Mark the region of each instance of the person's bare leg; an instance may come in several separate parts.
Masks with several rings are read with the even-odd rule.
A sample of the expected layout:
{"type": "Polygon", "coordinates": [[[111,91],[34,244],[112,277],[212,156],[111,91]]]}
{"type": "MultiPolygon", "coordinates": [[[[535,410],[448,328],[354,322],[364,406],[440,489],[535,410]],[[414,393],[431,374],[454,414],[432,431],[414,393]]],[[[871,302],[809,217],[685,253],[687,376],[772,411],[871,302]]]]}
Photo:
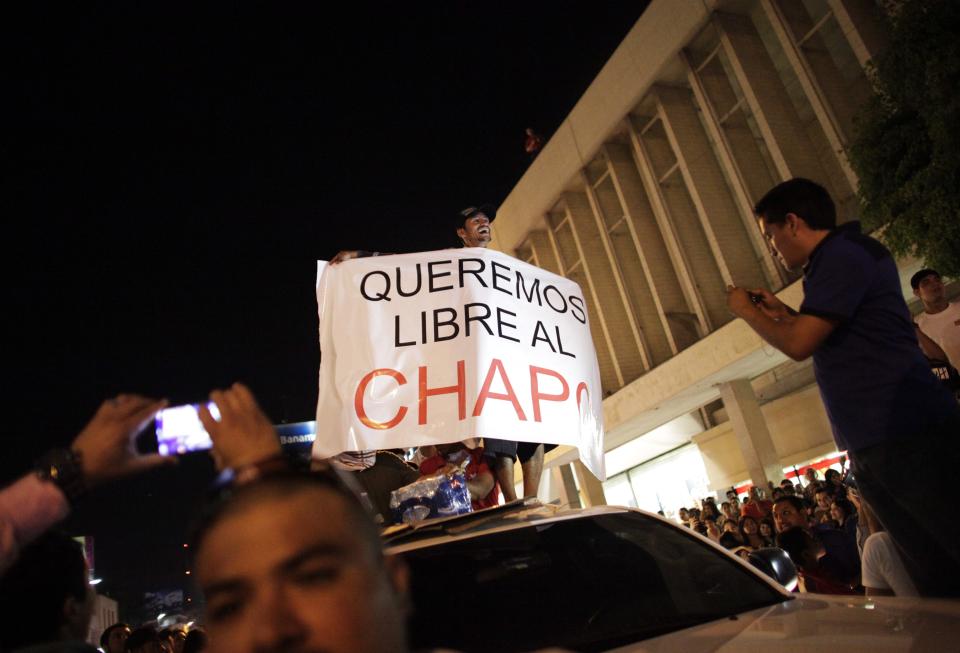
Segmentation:
{"type": "Polygon", "coordinates": [[[508,456],[495,456],[493,464],[493,470],[494,476],[500,487],[505,502],[513,501],[517,499],[515,486],[514,473],[514,460],[508,456]]]}
{"type": "Polygon", "coordinates": [[[544,457],[544,444],[539,444],[531,458],[521,465],[523,476],[523,487],[524,497],[536,497],[538,493],[540,481],[542,473],[544,457]]]}

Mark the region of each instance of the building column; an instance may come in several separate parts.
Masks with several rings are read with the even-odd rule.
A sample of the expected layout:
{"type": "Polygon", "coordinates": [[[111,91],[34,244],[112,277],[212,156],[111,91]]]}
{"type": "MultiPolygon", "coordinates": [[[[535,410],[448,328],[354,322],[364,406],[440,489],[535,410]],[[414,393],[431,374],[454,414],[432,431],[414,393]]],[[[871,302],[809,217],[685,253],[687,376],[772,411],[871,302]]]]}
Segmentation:
{"type": "MultiPolygon", "coordinates": [[[[790,31],[789,20],[783,13],[780,6],[773,0],[760,0],[760,6],[767,17],[790,65],[832,149],[838,156],[837,160],[849,186],[855,190],[859,184],[858,176],[844,153],[845,145],[837,117],[827,101],[825,95],[790,31]]],[[[800,3],[796,5],[783,4],[797,14],[804,9],[800,3]]]]}
{"type": "Polygon", "coordinates": [[[720,298],[725,295],[723,277],[679,170],[680,165],[670,143],[662,114],[658,109],[655,116],[640,118],[646,123],[630,132],[642,177],[663,235],[680,276],[683,289],[689,304],[698,316],[702,333],[706,334],[731,319],[725,303],[720,298]]]}
{"type": "Polygon", "coordinates": [[[570,508],[583,508],[582,504],[571,464],[562,464],[552,470],[560,474],[561,480],[561,486],[563,493],[564,504],[570,508]]]}
{"type": "Polygon", "coordinates": [[[718,13],[714,20],[721,42],[735,77],[755,118],[767,149],[780,177],[778,181],[801,177],[817,180],[822,178],[822,170],[798,115],[775,67],[753,23],[748,17],[718,13]]]}
{"type": "Polygon", "coordinates": [[[764,274],[771,287],[781,287],[786,279],[782,274],[756,224],[753,212],[754,201],[774,185],[770,172],[763,163],[762,156],[745,118],[747,107],[743,107],[744,100],[738,100],[732,85],[722,70],[722,66],[717,55],[698,71],[693,66],[686,53],[681,52],[681,57],[687,68],[687,77],[711,140],[715,143],[715,152],[729,182],[729,187],[738,207],[748,235],[759,255],[764,274]],[[719,107],[731,107],[722,118],[717,112],[719,107]]]}
{"type": "Polygon", "coordinates": [[[581,461],[577,460],[572,465],[579,488],[579,493],[581,504],[585,507],[589,507],[606,505],[606,502],[601,482],[585,467],[581,461]]]}
{"type": "MultiPolygon", "coordinates": [[[[701,222],[701,226],[720,272],[723,289],[730,284],[745,287],[763,286],[767,281],[761,269],[762,250],[751,239],[743,220],[731,195],[721,169],[699,118],[692,93],[686,90],[662,85],[655,87],[655,94],[667,137],[678,162],[681,175],[689,198],[701,222]]],[[[756,229],[751,216],[750,228],[756,229]]]]}
{"type": "Polygon", "coordinates": [[[563,194],[572,235],[589,288],[582,289],[589,293],[588,302],[593,302],[600,321],[600,327],[609,345],[618,381],[617,389],[639,377],[648,369],[642,349],[630,324],[628,312],[615,280],[611,261],[601,240],[592,207],[586,193],[569,191],[563,194]]]}
{"type": "Polygon", "coordinates": [[[765,488],[768,482],[778,483],[783,476],[782,467],[765,420],[750,382],[745,378],[719,385],[721,397],[728,414],[743,458],[753,484],[765,488]]]}
{"type": "Polygon", "coordinates": [[[863,68],[867,69],[869,64],[884,48],[888,40],[885,27],[882,18],[882,11],[873,0],[828,0],[829,5],[837,21],[847,38],[854,53],[863,68]]]}
{"type": "Polygon", "coordinates": [[[538,266],[554,274],[562,275],[562,271],[559,263],[557,259],[557,254],[548,234],[544,229],[538,229],[531,232],[528,239],[529,243],[538,266]]]}
{"type": "MultiPolygon", "coordinates": [[[[658,288],[657,281],[668,287],[671,297],[682,304],[683,296],[675,272],[671,267],[668,254],[630,152],[625,145],[611,143],[604,146],[612,187],[623,210],[626,235],[631,243],[622,243],[621,248],[627,252],[632,243],[631,269],[635,271],[632,277],[636,299],[636,308],[651,354],[653,365],[658,365],[673,356],[681,349],[667,319],[665,303],[661,295],[662,289],[658,288]]],[[[692,316],[692,312],[684,305],[684,310],[692,316]]]]}
{"type": "MultiPolygon", "coordinates": [[[[581,170],[580,175],[588,202],[596,223],[596,233],[602,246],[608,262],[602,271],[608,278],[613,280],[623,306],[622,316],[626,321],[632,334],[645,372],[653,367],[646,334],[642,332],[637,320],[637,307],[633,305],[631,293],[627,290],[628,282],[622,268],[622,262],[618,259],[614,244],[606,227],[604,212],[601,205],[600,191],[592,185],[585,171],[581,170]]],[[[633,295],[636,295],[638,279],[630,279],[633,295]]],[[[616,198],[604,197],[617,203],[618,212],[623,212],[623,207],[616,198]]]]}

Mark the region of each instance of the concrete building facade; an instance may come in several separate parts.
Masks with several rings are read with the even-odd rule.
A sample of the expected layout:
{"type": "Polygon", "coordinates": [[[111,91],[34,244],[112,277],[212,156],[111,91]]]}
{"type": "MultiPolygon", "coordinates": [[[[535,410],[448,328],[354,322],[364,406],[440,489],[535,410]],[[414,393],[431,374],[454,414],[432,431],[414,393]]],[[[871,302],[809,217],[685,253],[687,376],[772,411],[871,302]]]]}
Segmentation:
{"type": "MultiPolygon", "coordinates": [[[[625,480],[636,498],[660,482],[656,473],[644,482],[635,470],[662,468],[664,483],[670,484],[669,461],[683,459],[686,466],[701,466],[703,482],[685,479],[690,496],[746,482],[780,481],[784,468],[829,454],[835,447],[809,362],[795,363],[760,340],[742,321],[734,321],[726,308],[725,286],[768,287],[794,307],[803,299],[799,276],[782,269],[768,251],[751,213],[754,202],[774,184],[799,175],[827,186],[837,204],[841,222],[857,218],[857,176],[843,152],[853,136],[855,113],[871,92],[866,66],[885,43],[882,10],[876,0],[654,0],[499,209],[493,247],[578,282],[584,290],[602,377],[609,481],[601,484],[578,464],[576,450],[562,447],[548,454],[543,495],[573,505],[626,501],[625,480]]],[[[900,261],[904,279],[917,267],[914,261],[900,261]]],[[[656,499],[668,512],[676,508],[656,499]]]]}
{"type": "Polygon", "coordinates": [[[86,642],[93,646],[98,647],[100,638],[105,629],[119,621],[118,603],[114,599],[98,594],[96,594],[94,602],[94,606],[91,621],[88,627],[88,631],[86,642]]]}

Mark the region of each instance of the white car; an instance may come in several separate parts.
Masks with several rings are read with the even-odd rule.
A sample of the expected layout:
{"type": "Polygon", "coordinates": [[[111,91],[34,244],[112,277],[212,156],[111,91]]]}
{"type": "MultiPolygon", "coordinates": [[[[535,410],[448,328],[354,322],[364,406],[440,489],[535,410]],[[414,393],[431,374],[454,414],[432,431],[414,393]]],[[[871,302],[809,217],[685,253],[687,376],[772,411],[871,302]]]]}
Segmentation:
{"type": "MultiPolygon", "coordinates": [[[[844,597],[792,593],[770,577],[700,535],[648,512],[611,506],[569,511],[530,502],[388,530],[384,535],[388,553],[401,554],[411,568],[413,612],[410,625],[411,648],[510,653],[555,647],[572,651],[646,651],[695,653],[711,651],[801,652],[960,651],[960,602],[919,599],[844,597]]],[[[794,567],[780,550],[770,550],[756,562],[786,584],[796,580],[794,567]]]]}

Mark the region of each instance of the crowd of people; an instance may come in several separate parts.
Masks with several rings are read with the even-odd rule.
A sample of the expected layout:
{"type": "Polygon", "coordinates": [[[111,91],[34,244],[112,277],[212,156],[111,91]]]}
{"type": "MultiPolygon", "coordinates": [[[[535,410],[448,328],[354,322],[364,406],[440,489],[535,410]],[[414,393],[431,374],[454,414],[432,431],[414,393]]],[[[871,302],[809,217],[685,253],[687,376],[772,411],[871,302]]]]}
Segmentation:
{"type": "MultiPolygon", "coordinates": [[[[960,411],[919,352],[917,338],[899,290],[897,272],[885,248],[850,227],[836,227],[834,207],[824,189],[806,180],[791,180],[777,187],[755,207],[761,229],[786,267],[805,266],[805,301],[797,312],[763,289],[728,289],[729,308],[769,342],[797,360],[814,355],[816,374],[838,444],[850,454],[852,472],[828,470],[823,480],[810,468],[803,484],[784,479],[779,486],[753,487],[743,502],[734,490],[718,505],[712,498],[678,512],[683,524],[740,555],[773,546],[785,550],[798,568],[801,590],[816,593],[957,597],[960,533],[950,514],[948,483],[957,466],[960,411]],[[924,483],[914,482],[917,469],[924,471],[924,483]]],[[[209,396],[221,415],[216,420],[204,405],[197,410],[211,440],[221,483],[205,503],[193,537],[194,569],[206,602],[203,629],[110,626],[99,641],[104,651],[183,653],[198,650],[225,652],[308,650],[357,653],[406,650],[408,570],[399,558],[385,556],[378,527],[359,491],[382,513],[385,488],[425,475],[465,469],[475,508],[498,502],[495,492],[512,493],[517,443],[503,442],[484,452],[472,443],[455,443],[424,451],[417,470],[391,451],[349,452],[332,461],[313,461],[309,473],[284,456],[275,430],[247,387],[237,384],[209,396]]],[[[91,488],[171,462],[171,457],[135,454],[130,442],[166,402],[124,394],[104,403],[68,449],[54,450],[40,460],[35,470],[0,490],[0,652],[92,651],[83,641],[91,616],[92,594],[82,550],[71,538],[51,530],[91,488]]],[[[466,246],[484,246],[490,239],[490,219],[475,208],[460,215],[458,233],[466,246]]],[[[545,448],[534,446],[523,466],[525,490],[539,480],[545,448]]],[[[936,285],[921,279],[914,285],[925,306],[937,314],[950,308],[921,296],[936,285]]]]}
{"type": "Polygon", "coordinates": [[[122,621],[106,627],[99,639],[99,647],[105,653],[198,653],[204,650],[207,644],[207,636],[204,628],[185,625],[177,625],[159,629],[149,626],[142,626],[135,629],[122,621]]]}
{"type": "Polygon", "coordinates": [[[745,559],[755,550],[774,547],[784,549],[797,566],[799,591],[832,594],[853,594],[914,596],[918,594],[889,538],[858,492],[852,474],[827,467],[822,481],[815,467],[808,467],[804,476],[806,482],[783,479],[777,487],[771,482],[765,490],[752,485],[742,501],[735,489],[731,488],[719,507],[713,497],[704,498],[699,507],[681,508],[677,515],[681,523],[745,559]]]}

